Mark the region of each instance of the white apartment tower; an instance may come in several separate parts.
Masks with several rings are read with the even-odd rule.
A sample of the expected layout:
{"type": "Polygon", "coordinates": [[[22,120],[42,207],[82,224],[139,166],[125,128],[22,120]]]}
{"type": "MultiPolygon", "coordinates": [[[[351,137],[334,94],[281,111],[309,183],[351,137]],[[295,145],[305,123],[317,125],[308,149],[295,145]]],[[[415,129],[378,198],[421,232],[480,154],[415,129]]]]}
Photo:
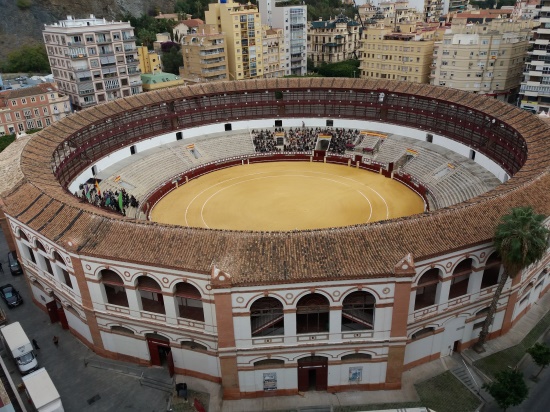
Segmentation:
{"type": "Polygon", "coordinates": [[[462,23],[454,24],[445,31],[442,41],[435,43],[431,76],[431,84],[450,87],[475,93],[492,95],[501,100],[507,101],[509,97],[518,91],[521,81],[525,55],[529,45],[530,32],[534,22],[527,20],[494,19],[480,24],[462,23]]]}
{"type": "Polygon", "coordinates": [[[76,110],[103,103],[142,92],[138,54],[135,41],[134,30],[128,22],[110,22],[90,15],[89,19],[75,19],[70,15],[66,19],[52,25],[45,25],[43,35],[48,57],[54,78],[60,90],[70,96],[71,102],[76,110]]]}
{"type": "Polygon", "coordinates": [[[520,95],[518,102],[521,108],[534,111],[539,113],[543,111],[547,113],[550,111],[550,0],[540,0],[540,4],[536,7],[540,10],[539,17],[540,26],[534,29],[534,31],[524,69],[524,78],[521,84],[520,95]]]}
{"type": "Polygon", "coordinates": [[[289,5],[289,2],[284,2],[276,0],[259,0],[258,2],[262,23],[274,28],[283,28],[284,46],[286,55],[285,70],[285,75],[305,75],[307,71],[307,6],[303,5],[289,5]]]}

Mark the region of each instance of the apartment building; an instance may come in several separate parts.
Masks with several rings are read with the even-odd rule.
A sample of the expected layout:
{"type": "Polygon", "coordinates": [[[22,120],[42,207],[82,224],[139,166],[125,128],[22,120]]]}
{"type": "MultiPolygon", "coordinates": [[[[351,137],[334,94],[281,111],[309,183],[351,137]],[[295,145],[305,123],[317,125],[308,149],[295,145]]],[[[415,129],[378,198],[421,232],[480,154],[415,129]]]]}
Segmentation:
{"type": "Polygon", "coordinates": [[[367,25],[363,33],[363,45],[361,57],[360,70],[361,78],[386,79],[408,81],[418,83],[429,83],[430,69],[436,32],[436,27],[421,23],[401,24],[387,26],[382,22],[367,25]]]}
{"type": "Polygon", "coordinates": [[[51,25],[45,25],[43,36],[54,79],[60,91],[69,96],[73,107],[77,110],[123,97],[141,93],[142,89],[140,77],[138,54],[135,41],[134,30],[128,22],[117,22],[96,18],[92,15],[88,18],[78,20],[69,15],[67,19],[51,25]]]}
{"type": "Polygon", "coordinates": [[[539,11],[539,20],[540,26],[534,29],[527,55],[524,70],[524,78],[521,84],[520,93],[518,103],[522,109],[548,113],[550,110],[550,0],[541,0],[537,8],[539,11]]]}
{"type": "Polygon", "coordinates": [[[273,29],[266,25],[262,27],[263,39],[263,49],[264,71],[264,78],[284,77],[286,70],[286,63],[288,63],[288,57],[285,52],[284,43],[284,38],[283,29],[279,28],[273,29]]]}
{"type": "Polygon", "coordinates": [[[315,66],[323,62],[328,63],[340,62],[349,59],[355,59],[359,58],[360,52],[360,24],[342,14],[333,20],[323,21],[322,19],[310,22],[307,39],[308,40],[307,53],[308,58],[312,60],[315,66]]]}
{"type": "Polygon", "coordinates": [[[30,87],[8,90],[0,92],[0,136],[17,133],[19,134],[27,131],[31,129],[38,129],[43,128],[65,117],[71,113],[71,105],[69,96],[59,92],[57,86],[51,82],[30,87]]]}
{"type": "Polygon", "coordinates": [[[218,32],[217,25],[211,24],[199,25],[195,33],[184,35],[181,39],[184,66],[180,70],[180,75],[186,82],[193,83],[224,80],[229,79],[229,72],[225,34],[218,32]]]}
{"type": "Polygon", "coordinates": [[[152,51],[148,50],[147,46],[139,46],[137,47],[139,62],[139,69],[141,74],[150,73],[158,73],[162,72],[162,67],[161,60],[159,55],[156,51],[152,51]]]}
{"type": "Polygon", "coordinates": [[[287,54],[287,61],[285,69],[285,75],[305,75],[307,72],[307,6],[303,5],[299,2],[272,0],[258,0],[262,23],[274,28],[275,27],[283,29],[285,53],[287,54]]]}
{"type": "Polygon", "coordinates": [[[219,0],[219,3],[209,3],[209,8],[205,13],[206,24],[214,25],[218,31],[225,34],[225,47],[227,59],[228,74],[231,80],[238,80],[264,77],[263,64],[263,45],[260,15],[257,6],[250,4],[242,5],[231,0],[219,0]]]}
{"type": "Polygon", "coordinates": [[[534,22],[527,20],[495,19],[474,23],[467,23],[463,20],[457,23],[453,20],[452,25],[445,30],[442,41],[435,42],[431,78],[431,84],[451,87],[476,93],[492,95],[501,100],[508,100],[509,96],[517,92],[520,85],[525,57],[529,44],[530,32],[534,22]]]}
{"type": "Polygon", "coordinates": [[[375,19],[379,19],[383,18],[385,24],[392,24],[396,22],[401,23],[410,22],[420,22],[424,20],[423,6],[418,9],[407,0],[400,1],[382,1],[376,6],[368,4],[358,7],[358,12],[361,19],[363,21],[375,18],[375,19]]]}

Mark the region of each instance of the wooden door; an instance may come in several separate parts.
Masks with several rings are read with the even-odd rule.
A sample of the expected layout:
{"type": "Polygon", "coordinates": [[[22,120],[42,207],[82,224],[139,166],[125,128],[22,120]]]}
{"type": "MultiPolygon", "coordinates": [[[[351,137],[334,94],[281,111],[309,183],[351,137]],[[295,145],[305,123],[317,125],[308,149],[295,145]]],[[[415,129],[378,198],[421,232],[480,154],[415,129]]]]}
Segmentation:
{"type": "Polygon", "coordinates": [[[53,324],[59,321],[59,317],[57,307],[57,302],[54,300],[46,304],[46,308],[48,312],[48,314],[50,318],[50,322],[53,324]]]}
{"type": "Polygon", "coordinates": [[[68,330],[69,328],[68,322],[67,319],[63,306],[59,307],[57,309],[58,318],[60,322],[63,329],[68,330]]]}
{"type": "Polygon", "coordinates": [[[174,368],[173,353],[172,355],[171,349],[167,354],[167,358],[166,356],[168,369],[171,378],[174,374],[175,373],[174,368]]]}
{"type": "Polygon", "coordinates": [[[327,364],[324,364],[324,365],[316,367],[316,390],[319,391],[326,391],[328,386],[328,369],[327,364]]]}
{"type": "Polygon", "coordinates": [[[309,368],[303,366],[299,366],[298,369],[298,391],[304,392],[308,391],[309,387],[309,368]]]}
{"type": "Polygon", "coordinates": [[[153,341],[149,339],[148,338],[147,342],[149,350],[151,362],[152,365],[161,366],[161,362],[157,344],[153,341]]]}

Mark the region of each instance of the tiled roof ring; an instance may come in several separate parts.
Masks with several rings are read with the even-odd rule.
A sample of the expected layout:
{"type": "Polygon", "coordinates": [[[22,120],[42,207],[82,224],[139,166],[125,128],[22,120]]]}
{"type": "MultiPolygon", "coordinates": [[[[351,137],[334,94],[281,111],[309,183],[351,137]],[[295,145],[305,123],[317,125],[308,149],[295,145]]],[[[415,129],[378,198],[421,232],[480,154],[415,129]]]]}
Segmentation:
{"type": "Polygon", "coordinates": [[[34,137],[23,150],[20,163],[25,182],[3,193],[6,213],[15,217],[40,195],[53,201],[43,201],[48,208],[59,210],[61,205],[66,204],[56,216],[49,212],[43,222],[35,210],[24,213],[18,218],[22,223],[34,218],[29,226],[68,249],[83,254],[193,271],[208,274],[212,264],[231,274],[233,284],[263,284],[341,278],[383,277],[392,275],[395,264],[409,252],[417,259],[459,249],[464,246],[490,240],[493,228],[500,216],[515,205],[531,204],[541,213],[550,214],[550,195],[548,126],[537,117],[494,100],[434,86],[352,79],[275,79],[231,83],[211,84],[211,93],[221,93],[225,90],[244,90],[298,88],[365,88],[400,93],[409,93],[443,99],[482,111],[492,116],[496,113],[503,113],[506,123],[514,127],[528,144],[528,157],[522,169],[511,179],[491,192],[451,208],[392,221],[343,228],[281,233],[241,232],[187,228],[126,220],[77,201],[58,184],[50,168],[51,155],[59,143],[79,125],[85,125],[118,112],[127,106],[132,107],[160,103],[168,98],[199,95],[206,89],[192,86],[127,98],[123,104],[98,106],[69,117],[71,123],[62,121],[54,134],[49,128],[34,137]],[[329,257],[318,252],[326,249],[332,251],[329,257]]]}

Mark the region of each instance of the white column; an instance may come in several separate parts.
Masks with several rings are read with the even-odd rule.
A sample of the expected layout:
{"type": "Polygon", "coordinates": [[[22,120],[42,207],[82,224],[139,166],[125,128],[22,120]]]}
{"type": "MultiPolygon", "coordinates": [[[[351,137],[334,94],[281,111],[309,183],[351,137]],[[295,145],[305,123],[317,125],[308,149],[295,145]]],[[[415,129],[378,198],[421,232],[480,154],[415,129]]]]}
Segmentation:
{"type": "Polygon", "coordinates": [[[284,311],[284,329],[285,343],[293,343],[297,342],[296,321],[296,314],[295,309],[291,312],[284,311]]]}
{"type": "Polygon", "coordinates": [[[334,341],[341,341],[341,336],[342,324],[341,320],[342,306],[338,306],[336,307],[330,307],[329,318],[329,340],[334,341]]]}
{"type": "Polygon", "coordinates": [[[166,318],[166,322],[170,324],[177,324],[177,319],[178,313],[175,296],[171,295],[163,295],[164,306],[166,318]]]}
{"type": "Polygon", "coordinates": [[[141,318],[141,314],[142,306],[141,297],[138,290],[134,288],[126,288],[126,292],[130,311],[132,316],[136,318],[141,318]]]}

